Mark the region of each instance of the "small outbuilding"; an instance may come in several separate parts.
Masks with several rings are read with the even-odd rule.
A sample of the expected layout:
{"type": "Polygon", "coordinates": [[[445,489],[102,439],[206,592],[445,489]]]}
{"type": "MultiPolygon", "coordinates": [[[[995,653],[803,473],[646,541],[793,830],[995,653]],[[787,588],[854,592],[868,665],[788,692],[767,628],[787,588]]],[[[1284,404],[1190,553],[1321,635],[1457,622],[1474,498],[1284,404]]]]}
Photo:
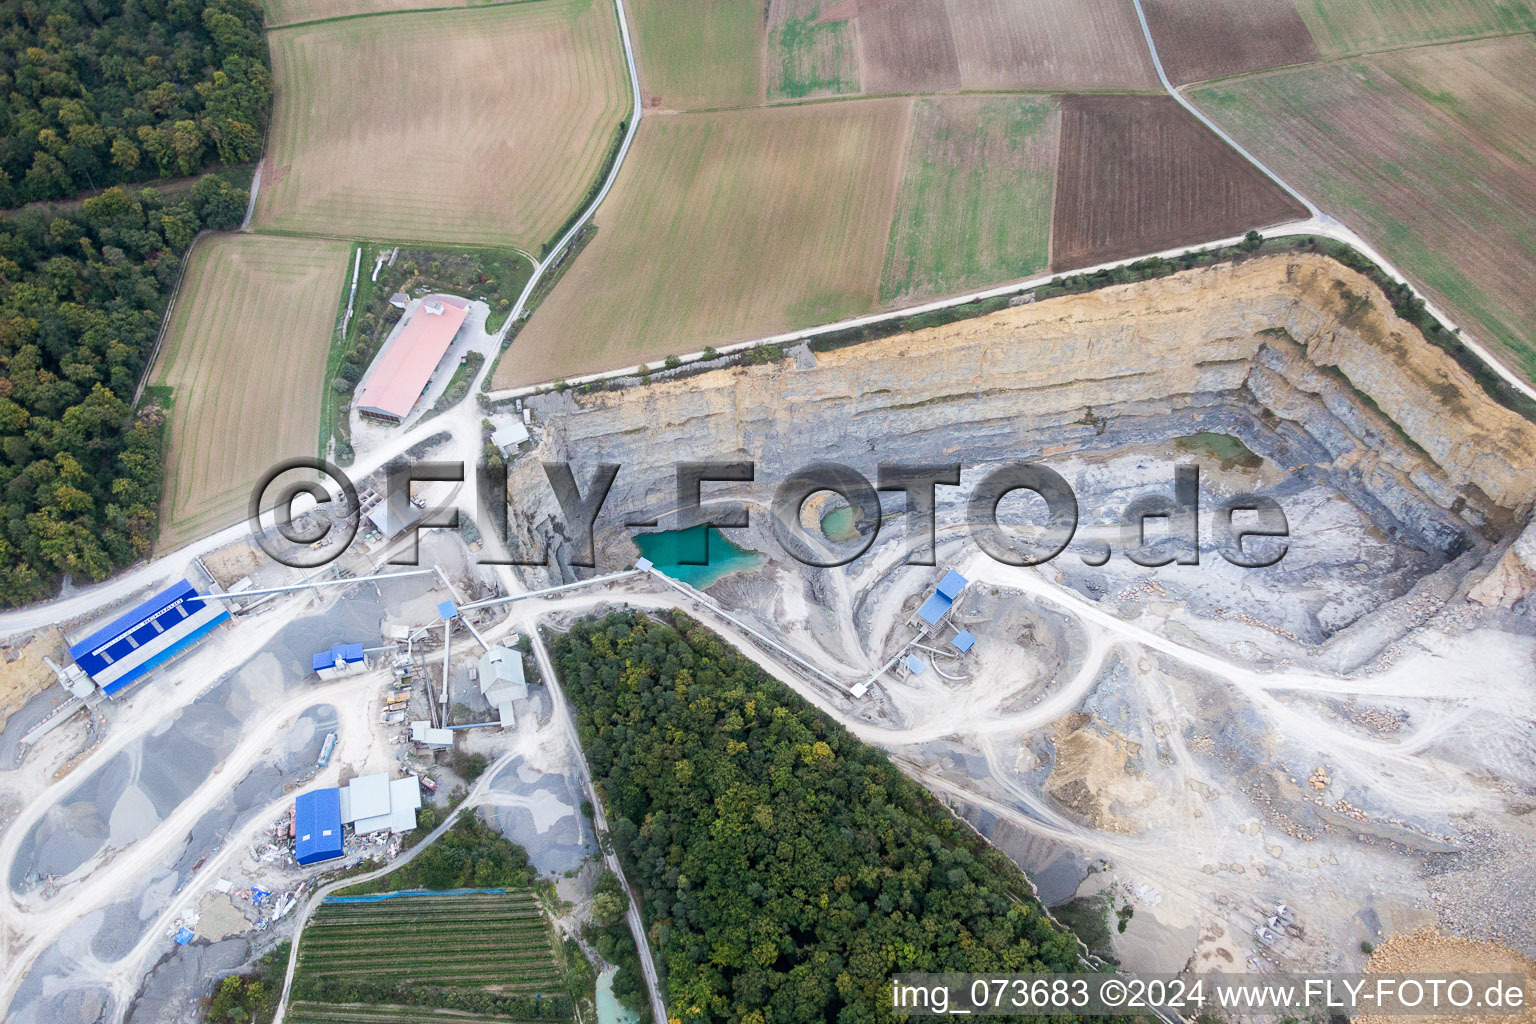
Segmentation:
{"type": "Polygon", "coordinates": [[[433,728],[429,721],[419,720],[410,724],[412,740],[417,743],[430,747],[452,747],[454,735],[452,730],[444,728],[433,728]]]}
{"type": "Polygon", "coordinates": [[[295,801],[294,823],[295,837],[295,859],[301,865],[307,865],[341,856],[343,851],[342,819],[339,790],[333,787],[300,794],[295,801]]]}
{"type": "Polygon", "coordinates": [[[962,630],[951,640],[954,646],[963,653],[969,652],[974,646],[976,642],[976,637],[968,631],[962,630]]]}
{"type": "Polygon", "coordinates": [[[530,440],[530,435],[525,425],[519,421],[514,421],[494,430],[491,439],[499,452],[504,456],[510,456],[513,452],[517,451],[522,444],[530,440]]]}
{"type": "Polygon", "coordinates": [[[906,666],[909,672],[913,675],[919,675],[926,671],[927,667],[927,663],[915,654],[909,654],[906,658],[906,666]]]}

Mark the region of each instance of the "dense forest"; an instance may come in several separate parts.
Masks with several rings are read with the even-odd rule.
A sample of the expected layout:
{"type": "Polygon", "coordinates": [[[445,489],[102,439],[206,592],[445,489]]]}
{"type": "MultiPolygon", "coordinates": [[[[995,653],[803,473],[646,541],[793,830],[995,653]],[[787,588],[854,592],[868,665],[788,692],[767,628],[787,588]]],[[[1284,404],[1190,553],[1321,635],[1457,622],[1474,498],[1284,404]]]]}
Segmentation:
{"type": "Polygon", "coordinates": [[[875,749],[867,747],[681,612],[662,619],[625,612],[581,621],[553,644],[557,668],[576,709],[582,744],[609,813],[612,842],[639,888],[644,915],[666,968],[668,1008],[683,1021],[741,1021],[749,1024],[890,1019],[888,977],[903,971],[1056,971],[1077,969],[1077,941],[1048,921],[1015,864],[978,838],[875,749]]]}
{"type": "Polygon", "coordinates": [[[31,207],[0,214],[0,603],[17,604],[45,598],[66,574],[81,583],[100,579],[148,552],[155,535],[161,487],[163,416],[153,411],[136,417],[130,406],[187,247],[198,230],[236,228],[243,217],[248,194],[211,174],[173,198],[152,189],[130,190],[118,186],[69,207],[31,207]]]}
{"type": "Polygon", "coordinates": [[[259,157],[269,114],[272,88],[259,5],[251,0],[0,0],[0,163],[0,207],[10,207],[157,177],[193,175],[215,161],[233,165],[259,157]]]}

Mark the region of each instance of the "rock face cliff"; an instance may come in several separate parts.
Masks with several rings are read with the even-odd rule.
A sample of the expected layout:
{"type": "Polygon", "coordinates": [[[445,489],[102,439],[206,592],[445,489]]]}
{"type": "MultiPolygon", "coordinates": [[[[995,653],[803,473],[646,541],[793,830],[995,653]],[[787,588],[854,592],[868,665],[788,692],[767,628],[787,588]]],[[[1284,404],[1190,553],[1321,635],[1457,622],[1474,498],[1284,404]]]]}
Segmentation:
{"type": "Polygon", "coordinates": [[[679,460],[751,458],[766,491],[790,472],[816,460],[843,461],[873,477],[877,462],[901,460],[976,463],[1109,448],[1206,429],[1233,432],[1280,466],[1324,474],[1391,534],[1448,555],[1514,534],[1529,516],[1536,490],[1536,426],[1492,401],[1454,361],[1394,314],[1380,290],[1360,275],[1320,255],[1259,258],[1012,308],[989,316],[766,365],[732,367],[613,391],[543,395],[531,401],[544,430],[536,457],[514,463],[510,476],[525,531],[554,508],[537,461],[570,458],[582,479],[600,461],[624,465],[605,508],[664,514],[675,505],[672,466],[679,460]]]}

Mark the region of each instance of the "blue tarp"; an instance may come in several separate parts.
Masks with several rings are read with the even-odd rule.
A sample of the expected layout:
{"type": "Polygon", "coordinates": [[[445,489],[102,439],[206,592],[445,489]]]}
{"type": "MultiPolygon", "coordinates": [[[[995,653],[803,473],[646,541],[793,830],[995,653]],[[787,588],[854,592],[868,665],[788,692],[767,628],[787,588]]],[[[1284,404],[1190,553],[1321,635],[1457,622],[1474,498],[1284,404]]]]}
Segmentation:
{"type": "Polygon", "coordinates": [[[371,903],[399,897],[492,894],[506,894],[508,890],[501,888],[470,888],[466,889],[438,890],[405,890],[356,896],[331,896],[324,898],[323,903],[350,904],[371,903]]]}
{"type": "Polygon", "coordinates": [[[339,789],[329,788],[299,794],[295,802],[295,859],[302,866],[341,856],[343,849],[343,841],[339,789]]]}
{"type": "Polygon", "coordinates": [[[976,642],[976,637],[968,631],[961,630],[953,639],[952,644],[963,653],[968,652],[973,648],[976,642]]]}
{"type": "Polygon", "coordinates": [[[187,945],[195,937],[195,933],[188,927],[183,927],[178,930],[174,936],[174,941],[179,945],[187,945]]]}

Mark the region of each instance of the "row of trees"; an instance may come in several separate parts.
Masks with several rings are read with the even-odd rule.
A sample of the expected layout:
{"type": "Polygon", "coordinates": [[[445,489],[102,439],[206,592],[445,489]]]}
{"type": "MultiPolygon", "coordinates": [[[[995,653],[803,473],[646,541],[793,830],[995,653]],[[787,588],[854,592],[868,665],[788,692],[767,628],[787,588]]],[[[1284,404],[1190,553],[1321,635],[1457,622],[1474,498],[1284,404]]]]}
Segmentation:
{"type": "Polygon", "coordinates": [[[215,160],[233,165],[258,158],[270,110],[272,87],[259,4],[247,0],[0,0],[0,165],[0,208],[72,196],[84,191],[161,176],[197,174],[215,160]]]}
{"type": "Polygon", "coordinates": [[[98,580],[147,553],[155,536],[161,491],[163,415],[153,410],[136,418],[130,405],[187,248],[198,229],[238,227],[248,194],[212,175],[174,199],[153,189],[127,190],[117,186],[70,209],[29,208],[0,215],[0,603],[17,604],[45,598],[66,574],[80,581],[98,580]]]}
{"type": "Polygon", "coordinates": [[[1031,972],[1076,969],[1078,944],[1042,912],[1017,866],[970,832],[875,749],[864,745],[681,612],[662,619],[625,611],[581,622],[554,643],[557,668],[577,712],[582,745],[609,810],[614,845],[640,889],[644,915],[666,967],[670,1012],[683,1021],[862,1022],[890,1018],[889,978],[902,971],[1031,972]]]}

